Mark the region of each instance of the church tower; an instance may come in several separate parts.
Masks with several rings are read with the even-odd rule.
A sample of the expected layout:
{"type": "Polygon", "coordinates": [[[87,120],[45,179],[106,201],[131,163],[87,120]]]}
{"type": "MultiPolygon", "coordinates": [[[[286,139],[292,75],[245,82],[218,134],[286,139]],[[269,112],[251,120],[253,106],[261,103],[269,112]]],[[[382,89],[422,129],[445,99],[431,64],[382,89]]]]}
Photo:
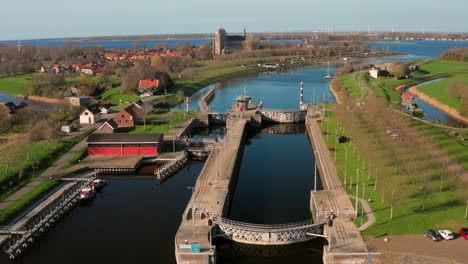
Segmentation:
{"type": "Polygon", "coordinates": [[[216,30],[214,34],[213,53],[215,55],[221,55],[226,45],[227,39],[227,35],[226,31],[222,28],[220,28],[216,30]]]}

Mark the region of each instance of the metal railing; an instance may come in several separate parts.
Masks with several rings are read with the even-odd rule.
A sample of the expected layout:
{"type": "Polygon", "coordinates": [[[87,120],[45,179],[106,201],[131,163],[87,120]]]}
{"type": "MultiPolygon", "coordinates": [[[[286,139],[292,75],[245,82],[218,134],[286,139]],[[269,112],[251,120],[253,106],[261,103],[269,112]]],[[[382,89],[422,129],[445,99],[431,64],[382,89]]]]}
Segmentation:
{"type": "Polygon", "coordinates": [[[223,218],[214,218],[214,222],[218,224],[218,225],[235,227],[235,228],[249,231],[258,232],[277,232],[293,230],[298,229],[302,229],[315,226],[323,225],[325,223],[314,223],[313,219],[309,220],[303,221],[285,224],[256,224],[241,222],[223,218]]]}

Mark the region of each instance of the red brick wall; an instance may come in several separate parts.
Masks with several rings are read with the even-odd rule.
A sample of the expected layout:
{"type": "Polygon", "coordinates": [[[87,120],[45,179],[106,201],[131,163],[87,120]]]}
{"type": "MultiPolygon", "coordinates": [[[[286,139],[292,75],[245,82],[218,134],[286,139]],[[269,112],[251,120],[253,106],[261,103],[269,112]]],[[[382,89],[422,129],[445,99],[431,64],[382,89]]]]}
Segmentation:
{"type": "Polygon", "coordinates": [[[133,127],[134,125],[134,118],[128,113],[124,111],[121,111],[114,116],[114,121],[117,123],[118,127],[133,127]]]}

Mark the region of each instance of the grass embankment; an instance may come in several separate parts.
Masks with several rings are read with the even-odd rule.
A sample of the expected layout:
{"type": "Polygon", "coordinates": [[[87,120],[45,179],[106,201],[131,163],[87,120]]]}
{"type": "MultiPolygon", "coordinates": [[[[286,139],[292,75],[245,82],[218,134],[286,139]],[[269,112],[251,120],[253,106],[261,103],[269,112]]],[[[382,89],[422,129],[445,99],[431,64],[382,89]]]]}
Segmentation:
{"type": "Polygon", "coordinates": [[[132,133],[163,133],[166,135],[173,135],[171,129],[179,129],[180,125],[191,118],[198,116],[198,112],[192,112],[187,115],[184,115],[183,111],[172,111],[168,113],[160,115],[151,115],[147,117],[147,122],[146,127],[142,124],[137,125],[136,127],[131,129],[127,129],[126,131],[132,133]]]}
{"type": "MultiPolygon", "coordinates": [[[[414,195],[412,195],[401,204],[394,206],[393,212],[394,217],[390,220],[390,205],[382,202],[382,198],[378,190],[386,183],[385,179],[380,179],[376,173],[369,173],[369,170],[373,172],[372,164],[369,164],[360,158],[352,139],[345,143],[338,143],[334,132],[342,133],[343,129],[336,119],[334,113],[328,111],[324,122],[319,124],[322,130],[331,133],[328,135],[323,135],[328,147],[333,147],[337,146],[337,152],[331,152],[333,160],[336,153],[336,166],[339,177],[345,188],[350,195],[356,195],[356,170],[359,169],[359,197],[362,198],[364,189],[366,200],[370,198],[373,201],[369,203],[376,217],[376,223],[362,233],[366,235],[401,234],[423,234],[428,228],[439,229],[449,229],[456,232],[460,227],[468,225],[468,220],[464,219],[465,205],[454,202],[458,196],[456,192],[449,189],[445,189],[440,192],[435,192],[425,197],[420,193],[417,186],[414,191],[414,195]],[[425,198],[426,209],[422,211],[421,207],[425,198]],[[345,173],[345,157],[347,151],[347,164],[345,173]],[[378,189],[376,190],[376,178],[378,189]]],[[[443,144],[450,139],[440,138],[438,144],[443,144]]],[[[358,225],[361,220],[354,220],[358,225]]],[[[370,133],[368,138],[374,138],[370,133]]],[[[435,184],[439,180],[433,179],[435,184]]],[[[452,143],[452,148],[456,143],[452,143]]]]}
{"type": "MultiPolygon", "coordinates": [[[[419,64],[420,70],[419,72],[414,72],[415,77],[407,79],[403,79],[399,80],[394,78],[385,78],[381,77],[378,79],[374,79],[370,77],[363,79],[367,86],[371,88],[375,93],[377,95],[385,99],[389,102],[396,104],[401,101],[401,95],[394,89],[400,86],[406,86],[445,76],[466,73],[468,72],[468,63],[464,62],[437,60],[430,60],[419,64]]],[[[360,90],[360,86],[356,87],[357,83],[355,80],[354,83],[350,84],[350,90],[355,92],[354,93],[349,93],[359,100],[361,96],[356,96],[356,90],[360,90]]],[[[349,78],[349,82],[353,81],[346,75],[341,78],[349,78]]],[[[343,80],[341,80],[343,84],[343,80]]]]}
{"type": "Polygon", "coordinates": [[[85,158],[88,154],[88,147],[86,146],[84,146],[80,151],[76,153],[73,157],[61,166],[61,170],[69,168],[75,165],[81,160],[85,158]]]}
{"type": "Polygon", "coordinates": [[[42,182],[36,186],[17,200],[12,203],[0,211],[0,226],[5,224],[20,212],[30,205],[39,200],[40,198],[59,184],[59,179],[54,179],[52,180],[46,180],[42,182]]]}
{"type": "Polygon", "coordinates": [[[1,163],[0,164],[0,200],[4,199],[28,183],[34,178],[42,173],[59,159],[75,145],[82,140],[94,130],[89,130],[71,139],[62,139],[55,142],[48,142],[44,140],[31,143],[20,142],[0,154],[1,163]]]}
{"type": "Polygon", "coordinates": [[[120,87],[116,87],[108,90],[101,95],[101,100],[112,102],[110,103],[115,104],[117,105],[111,108],[114,110],[118,110],[140,99],[141,99],[141,97],[136,95],[122,94],[120,87]]]}
{"type": "Polygon", "coordinates": [[[455,80],[459,80],[468,85],[468,74],[461,74],[456,76],[446,79],[431,83],[420,86],[417,87],[417,90],[426,94],[431,97],[435,98],[440,102],[460,112],[461,101],[454,99],[450,97],[448,89],[449,83],[455,80]]]}

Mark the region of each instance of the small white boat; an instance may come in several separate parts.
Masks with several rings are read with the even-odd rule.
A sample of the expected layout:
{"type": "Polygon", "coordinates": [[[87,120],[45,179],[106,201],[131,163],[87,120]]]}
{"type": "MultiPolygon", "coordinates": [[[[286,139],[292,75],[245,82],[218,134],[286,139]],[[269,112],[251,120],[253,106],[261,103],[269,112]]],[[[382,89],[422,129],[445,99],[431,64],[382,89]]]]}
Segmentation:
{"type": "Polygon", "coordinates": [[[96,191],[98,191],[102,189],[106,184],[106,181],[101,179],[96,179],[91,182],[91,186],[93,186],[96,191]]]}
{"type": "Polygon", "coordinates": [[[95,191],[94,187],[85,187],[81,189],[80,196],[80,200],[84,201],[85,200],[89,200],[93,199],[96,195],[96,191],[95,191]]]}
{"type": "Polygon", "coordinates": [[[334,77],[330,75],[329,70],[330,63],[328,63],[327,70],[327,75],[323,77],[326,79],[328,79],[328,80],[333,78],[334,77]]]}

